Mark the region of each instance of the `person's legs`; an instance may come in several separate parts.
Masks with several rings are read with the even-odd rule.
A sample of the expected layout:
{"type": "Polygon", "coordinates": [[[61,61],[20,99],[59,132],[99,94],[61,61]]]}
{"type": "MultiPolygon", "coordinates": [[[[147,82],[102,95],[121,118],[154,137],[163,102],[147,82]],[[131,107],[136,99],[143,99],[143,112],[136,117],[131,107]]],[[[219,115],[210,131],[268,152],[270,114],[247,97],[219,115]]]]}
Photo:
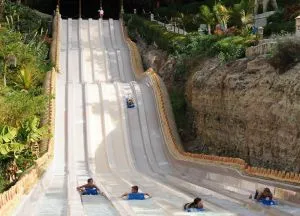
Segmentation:
{"type": "Polygon", "coordinates": [[[257,199],[258,195],[258,194],[259,193],[257,189],[254,196],[254,199],[257,199]]]}

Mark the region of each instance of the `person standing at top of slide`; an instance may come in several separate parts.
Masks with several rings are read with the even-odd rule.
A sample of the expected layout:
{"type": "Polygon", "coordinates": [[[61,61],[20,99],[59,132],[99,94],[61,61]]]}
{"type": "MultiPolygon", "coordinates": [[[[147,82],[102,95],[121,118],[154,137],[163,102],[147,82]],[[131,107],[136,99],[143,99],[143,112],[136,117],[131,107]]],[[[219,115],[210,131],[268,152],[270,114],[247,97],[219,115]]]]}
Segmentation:
{"type": "Polygon", "coordinates": [[[98,9],[99,15],[99,16],[102,20],[103,19],[104,13],[104,11],[102,7],[101,6],[99,11],[98,9]]]}

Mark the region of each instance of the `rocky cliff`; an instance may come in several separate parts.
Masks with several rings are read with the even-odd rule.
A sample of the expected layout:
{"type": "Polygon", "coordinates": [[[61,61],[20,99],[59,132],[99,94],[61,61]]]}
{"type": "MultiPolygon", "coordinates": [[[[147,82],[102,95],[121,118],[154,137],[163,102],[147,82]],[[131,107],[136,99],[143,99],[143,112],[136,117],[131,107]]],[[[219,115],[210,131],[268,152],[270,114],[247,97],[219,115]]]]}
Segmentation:
{"type": "Polygon", "coordinates": [[[195,118],[197,134],[197,140],[193,143],[204,152],[219,155],[236,156],[244,159],[252,165],[257,166],[287,170],[300,171],[300,65],[282,75],[278,75],[265,58],[259,57],[252,60],[245,59],[240,60],[225,66],[218,66],[218,62],[213,60],[207,61],[202,65],[200,70],[195,73],[191,78],[190,84],[187,89],[188,94],[188,99],[196,113],[195,118]]]}
{"type": "MultiPolygon", "coordinates": [[[[185,83],[185,92],[187,104],[190,108],[188,116],[193,116],[186,121],[193,127],[180,128],[186,150],[196,152],[225,156],[239,157],[246,160],[250,165],[299,172],[300,170],[300,65],[297,65],[292,69],[283,74],[279,75],[264,56],[253,59],[242,59],[226,65],[220,65],[217,59],[210,59],[201,61],[185,83]],[[186,139],[185,134],[192,132],[183,130],[192,130],[193,135],[186,139]]],[[[162,52],[144,47],[142,53],[146,67],[155,66],[169,87],[175,86],[172,74],[171,59],[161,57],[162,52]],[[169,65],[168,67],[158,66],[156,65],[169,65]],[[156,63],[153,59],[158,59],[156,63]]]]}

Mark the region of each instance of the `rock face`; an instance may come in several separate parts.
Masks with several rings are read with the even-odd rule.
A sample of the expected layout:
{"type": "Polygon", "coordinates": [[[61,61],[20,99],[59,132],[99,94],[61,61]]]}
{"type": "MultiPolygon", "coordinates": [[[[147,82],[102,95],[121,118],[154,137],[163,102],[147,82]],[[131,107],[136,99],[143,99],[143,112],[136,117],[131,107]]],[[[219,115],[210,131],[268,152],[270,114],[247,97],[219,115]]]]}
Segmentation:
{"type": "Polygon", "coordinates": [[[142,58],[145,69],[151,68],[161,76],[165,82],[168,88],[171,87],[171,86],[174,81],[174,73],[176,61],[172,58],[169,58],[166,52],[159,50],[154,46],[153,45],[149,46],[142,41],[142,39],[138,39],[137,44],[138,47],[142,58]]]}
{"type": "Polygon", "coordinates": [[[262,56],[253,60],[243,59],[235,62],[230,65],[218,66],[218,61],[212,59],[204,62],[199,70],[190,78],[186,90],[188,99],[195,113],[195,117],[194,121],[196,129],[197,138],[192,143],[193,147],[202,152],[225,156],[235,156],[244,159],[253,166],[272,168],[283,170],[291,170],[296,172],[300,172],[300,65],[282,75],[278,75],[262,56]]]}

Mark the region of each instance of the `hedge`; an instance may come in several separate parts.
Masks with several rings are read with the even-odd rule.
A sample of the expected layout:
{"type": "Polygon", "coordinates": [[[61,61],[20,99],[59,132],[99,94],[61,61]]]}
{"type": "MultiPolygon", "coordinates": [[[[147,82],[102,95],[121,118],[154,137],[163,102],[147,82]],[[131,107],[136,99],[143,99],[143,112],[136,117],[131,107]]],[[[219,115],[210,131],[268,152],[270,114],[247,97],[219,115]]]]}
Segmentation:
{"type": "Polygon", "coordinates": [[[165,27],[160,25],[159,24],[142,18],[137,15],[128,14],[124,16],[124,20],[127,25],[130,37],[136,37],[135,33],[137,32],[148,44],[152,44],[155,43],[159,48],[167,51],[170,53],[174,53],[175,51],[176,44],[179,43],[184,40],[185,36],[175,33],[167,31],[165,27]]]}

